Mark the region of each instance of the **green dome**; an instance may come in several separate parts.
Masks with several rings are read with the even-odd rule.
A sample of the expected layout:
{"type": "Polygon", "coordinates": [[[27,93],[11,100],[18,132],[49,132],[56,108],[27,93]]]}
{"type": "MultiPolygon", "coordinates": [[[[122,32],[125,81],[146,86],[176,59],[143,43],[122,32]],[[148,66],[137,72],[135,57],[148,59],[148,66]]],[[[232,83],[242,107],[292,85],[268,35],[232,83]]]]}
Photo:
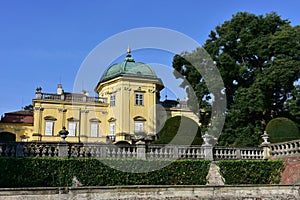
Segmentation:
{"type": "Polygon", "coordinates": [[[135,62],[133,58],[132,58],[130,54],[130,50],[128,50],[128,53],[124,61],[120,63],[111,65],[104,73],[101,78],[99,82],[103,82],[119,76],[129,76],[140,77],[157,78],[156,74],[150,66],[144,63],[140,62],[135,62]]]}

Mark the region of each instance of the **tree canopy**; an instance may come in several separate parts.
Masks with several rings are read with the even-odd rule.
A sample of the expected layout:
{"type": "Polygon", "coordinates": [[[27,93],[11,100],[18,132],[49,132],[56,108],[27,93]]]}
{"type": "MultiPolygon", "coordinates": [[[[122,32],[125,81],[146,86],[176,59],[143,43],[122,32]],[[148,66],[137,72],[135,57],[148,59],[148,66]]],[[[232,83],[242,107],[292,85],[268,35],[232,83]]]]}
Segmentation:
{"type": "MultiPolygon", "coordinates": [[[[245,12],[240,12],[232,16],[231,20],[225,22],[221,25],[217,26],[209,35],[207,40],[203,47],[207,51],[220,73],[223,79],[226,95],[226,118],[225,125],[219,140],[219,145],[238,146],[255,146],[259,144],[261,135],[267,124],[271,119],[278,117],[286,117],[292,119],[299,125],[299,88],[298,88],[300,76],[300,26],[292,26],[288,20],[284,20],[275,13],[271,13],[264,15],[256,15],[245,12]]],[[[173,68],[184,76],[189,85],[183,84],[186,87],[194,90],[198,99],[199,108],[205,111],[200,113],[200,118],[204,126],[208,126],[210,119],[211,105],[219,98],[214,94],[211,99],[211,93],[208,89],[206,83],[207,81],[188,64],[186,57],[196,56],[195,52],[191,52],[175,56],[173,60],[173,68]]],[[[196,52],[204,50],[199,48],[196,52]]]]}

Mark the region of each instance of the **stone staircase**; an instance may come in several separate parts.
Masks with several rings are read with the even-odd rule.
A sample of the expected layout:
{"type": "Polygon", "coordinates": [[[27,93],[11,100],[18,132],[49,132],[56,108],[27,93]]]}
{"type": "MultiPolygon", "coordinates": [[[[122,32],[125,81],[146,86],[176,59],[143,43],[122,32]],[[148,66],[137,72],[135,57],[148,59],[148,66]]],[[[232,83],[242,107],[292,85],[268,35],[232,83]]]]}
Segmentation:
{"type": "Polygon", "coordinates": [[[207,184],[205,185],[224,185],[224,179],[221,175],[219,171],[220,170],[218,166],[215,162],[211,162],[210,167],[208,174],[206,178],[207,180],[207,184]]]}

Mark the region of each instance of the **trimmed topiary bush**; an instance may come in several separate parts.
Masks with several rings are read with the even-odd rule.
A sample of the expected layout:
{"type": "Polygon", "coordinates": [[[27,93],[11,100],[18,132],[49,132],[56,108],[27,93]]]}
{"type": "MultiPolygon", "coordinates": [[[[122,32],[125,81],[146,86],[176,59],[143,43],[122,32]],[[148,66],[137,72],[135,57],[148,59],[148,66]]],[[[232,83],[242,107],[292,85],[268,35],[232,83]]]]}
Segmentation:
{"type": "Polygon", "coordinates": [[[270,142],[273,143],[284,142],[293,140],[298,139],[300,139],[300,134],[298,129],[295,123],[291,120],[287,118],[282,117],[278,117],[278,118],[273,119],[267,124],[266,129],[266,130],[270,137],[270,142]]]}
{"type": "Polygon", "coordinates": [[[188,145],[191,143],[188,141],[192,141],[192,145],[201,145],[203,142],[200,128],[196,122],[189,118],[184,116],[176,116],[171,118],[170,118],[165,122],[164,126],[160,131],[158,134],[158,140],[157,140],[151,143],[154,144],[169,144],[176,135],[176,140],[173,144],[183,145],[187,144],[188,145]]]}

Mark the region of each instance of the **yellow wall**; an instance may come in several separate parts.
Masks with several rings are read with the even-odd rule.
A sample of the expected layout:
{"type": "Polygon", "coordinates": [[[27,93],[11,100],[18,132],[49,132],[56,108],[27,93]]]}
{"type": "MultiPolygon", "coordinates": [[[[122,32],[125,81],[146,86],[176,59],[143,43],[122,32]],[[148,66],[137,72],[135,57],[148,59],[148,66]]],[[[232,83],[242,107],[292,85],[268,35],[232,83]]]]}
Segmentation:
{"type": "Polygon", "coordinates": [[[156,110],[157,98],[157,94],[160,90],[162,86],[160,79],[153,79],[121,76],[103,83],[100,83],[96,89],[96,90],[99,95],[99,97],[103,97],[107,98],[109,103],[111,95],[115,95],[116,101],[115,106],[108,106],[108,119],[115,119],[116,129],[116,135],[123,134],[121,133],[130,134],[134,134],[134,122],[136,117],[143,118],[144,120],[144,132],[148,134],[156,134],[156,110]],[[139,106],[135,105],[135,94],[143,94],[143,105],[139,106]]]}
{"type": "MultiPolygon", "coordinates": [[[[107,121],[107,105],[102,103],[80,103],[64,101],[47,100],[39,99],[33,99],[34,109],[34,133],[39,133],[42,135],[41,140],[44,141],[60,141],[61,139],[58,134],[64,125],[68,131],[70,121],[76,123],[76,136],[68,136],[66,140],[70,142],[106,142],[106,134],[107,124],[102,122],[107,121]],[[53,136],[45,136],[46,129],[46,125],[47,117],[52,117],[56,120],[48,120],[54,122],[53,136]],[[91,137],[91,125],[94,121],[98,121],[98,137],[91,137]]],[[[38,140],[37,136],[35,139],[38,140]]]]}
{"type": "Polygon", "coordinates": [[[4,122],[0,123],[0,134],[3,132],[8,132],[16,135],[16,141],[20,142],[22,139],[23,138],[28,138],[28,140],[32,140],[33,126],[32,124],[20,123],[2,123],[4,122]]]}

